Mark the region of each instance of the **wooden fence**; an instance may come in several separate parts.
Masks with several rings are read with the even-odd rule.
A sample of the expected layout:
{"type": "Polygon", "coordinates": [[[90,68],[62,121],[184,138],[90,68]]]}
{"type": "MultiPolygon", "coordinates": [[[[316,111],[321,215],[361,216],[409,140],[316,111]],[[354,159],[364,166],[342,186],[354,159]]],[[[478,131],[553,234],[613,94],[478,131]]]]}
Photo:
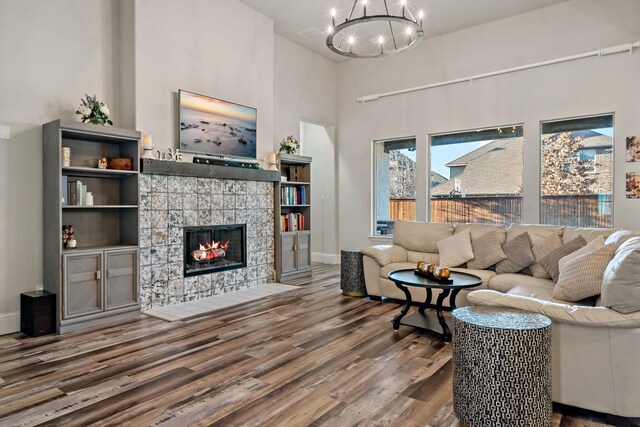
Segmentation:
{"type": "MultiPolygon", "coordinates": [[[[522,222],[522,197],[459,197],[457,198],[436,198],[431,200],[431,222],[468,222],[497,224],[522,222]]],[[[584,227],[612,227],[612,198],[608,195],[587,195],[583,196],[542,196],[540,215],[540,223],[584,227]]],[[[390,219],[415,221],[415,199],[390,199],[390,219]]]]}

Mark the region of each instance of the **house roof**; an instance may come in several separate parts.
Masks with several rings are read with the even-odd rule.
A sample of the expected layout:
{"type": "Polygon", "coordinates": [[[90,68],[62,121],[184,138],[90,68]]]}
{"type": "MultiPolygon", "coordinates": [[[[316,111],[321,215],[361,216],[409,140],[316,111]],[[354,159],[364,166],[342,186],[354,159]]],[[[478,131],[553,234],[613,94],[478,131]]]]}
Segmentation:
{"type": "Polygon", "coordinates": [[[448,181],[449,180],[442,175],[434,171],[431,171],[431,182],[433,186],[434,182],[437,186],[438,185],[444,182],[448,181]]]}
{"type": "MultiPolygon", "coordinates": [[[[466,196],[511,195],[521,194],[523,177],[523,137],[503,139],[493,141],[447,164],[449,166],[466,165],[464,171],[455,177],[461,181],[461,190],[466,196]]],[[[431,196],[448,196],[454,189],[455,179],[451,179],[433,188],[431,196]]]]}

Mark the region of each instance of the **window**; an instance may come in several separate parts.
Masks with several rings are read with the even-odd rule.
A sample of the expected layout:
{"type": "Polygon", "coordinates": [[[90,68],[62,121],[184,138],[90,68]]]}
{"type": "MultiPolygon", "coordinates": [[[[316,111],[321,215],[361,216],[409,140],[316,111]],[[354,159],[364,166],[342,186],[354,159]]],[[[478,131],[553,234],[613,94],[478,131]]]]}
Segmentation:
{"type": "Polygon", "coordinates": [[[416,159],[415,155],[416,143],[415,138],[399,139],[379,141],[374,142],[374,223],[374,234],[379,235],[392,235],[395,220],[401,220],[414,221],[416,217],[415,185],[416,179],[416,159]]]}
{"type": "Polygon", "coordinates": [[[431,176],[430,191],[430,217],[432,222],[467,222],[500,224],[521,222],[523,177],[523,129],[521,125],[477,130],[431,136],[430,153],[431,176]]]}
{"type": "Polygon", "coordinates": [[[541,223],[546,224],[589,227],[612,227],[613,179],[613,114],[558,121],[543,122],[541,126],[541,223]]]}

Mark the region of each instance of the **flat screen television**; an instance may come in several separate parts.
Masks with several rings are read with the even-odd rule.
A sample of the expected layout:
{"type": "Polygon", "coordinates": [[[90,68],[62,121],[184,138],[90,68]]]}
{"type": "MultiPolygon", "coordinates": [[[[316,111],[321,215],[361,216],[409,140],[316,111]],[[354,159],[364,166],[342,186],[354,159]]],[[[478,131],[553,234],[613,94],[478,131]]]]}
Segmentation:
{"type": "Polygon", "coordinates": [[[256,159],[257,115],[257,109],[183,90],[179,91],[180,150],[188,153],[206,155],[217,155],[227,157],[249,158],[256,159]]]}

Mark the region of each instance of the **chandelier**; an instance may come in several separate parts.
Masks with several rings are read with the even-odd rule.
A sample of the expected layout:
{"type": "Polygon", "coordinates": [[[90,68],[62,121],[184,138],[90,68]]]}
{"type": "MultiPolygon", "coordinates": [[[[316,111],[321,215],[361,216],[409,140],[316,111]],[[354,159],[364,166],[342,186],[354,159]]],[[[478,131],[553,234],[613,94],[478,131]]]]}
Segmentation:
{"type": "Polygon", "coordinates": [[[378,10],[366,0],[354,0],[347,17],[343,22],[336,25],[337,13],[335,8],[331,10],[331,23],[328,28],[328,33],[326,41],[327,47],[337,54],[352,58],[373,58],[382,57],[397,53],[413,48],[424,36],[422,25],[424,14],[421,9],[415,16],[407,4],[407,0],[399,0],[396,6],[398,15],[394,15],[390,10],[386,0],[373,0],[371,3],[377,3],[378,10]]]}

